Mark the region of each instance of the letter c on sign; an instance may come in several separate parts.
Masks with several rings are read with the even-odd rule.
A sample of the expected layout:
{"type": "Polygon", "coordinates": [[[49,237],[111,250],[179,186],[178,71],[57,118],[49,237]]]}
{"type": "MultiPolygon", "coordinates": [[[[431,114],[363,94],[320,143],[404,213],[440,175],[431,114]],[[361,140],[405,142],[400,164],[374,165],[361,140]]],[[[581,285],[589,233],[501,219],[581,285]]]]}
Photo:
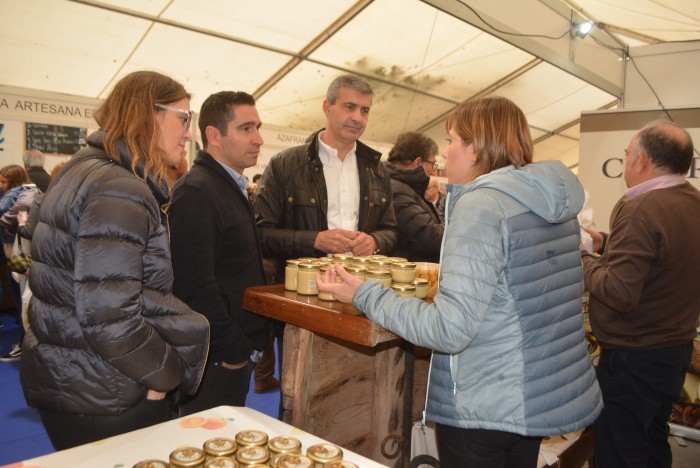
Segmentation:
{"type": "MultiPolygon", "coordinates": [[[[609,178],[621,178],[623,173],[621,169],[616,170],[615,173],[611,173],[611,163],[617,162],[621,167],[623,164],[622,158],[610,158],[604,162],[602,167],[602,171],[605,176],[609,178]]],[[[612,170],[614,170],[614,166],[617,164],[612,164],[612,170]]]]}

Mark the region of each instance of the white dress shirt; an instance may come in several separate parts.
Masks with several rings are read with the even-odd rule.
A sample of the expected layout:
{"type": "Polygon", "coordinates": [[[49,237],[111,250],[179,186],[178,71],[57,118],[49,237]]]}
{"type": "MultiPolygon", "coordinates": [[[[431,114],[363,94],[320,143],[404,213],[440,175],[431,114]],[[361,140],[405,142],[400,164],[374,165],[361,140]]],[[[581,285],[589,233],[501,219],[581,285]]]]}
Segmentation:
{"type": "Polygon", "coordinates": [[[357,231],[358,223],[360,199],[360,188],[358,167],[356,157],[356,144],[342,162],[339,158],[337,150],[324,143],[321,139],[322,132],[318,137],[319,147],[319,157],[322,162],[328,197],[327,222],[329,229],[341,228],[352,231],[357,231]]]}

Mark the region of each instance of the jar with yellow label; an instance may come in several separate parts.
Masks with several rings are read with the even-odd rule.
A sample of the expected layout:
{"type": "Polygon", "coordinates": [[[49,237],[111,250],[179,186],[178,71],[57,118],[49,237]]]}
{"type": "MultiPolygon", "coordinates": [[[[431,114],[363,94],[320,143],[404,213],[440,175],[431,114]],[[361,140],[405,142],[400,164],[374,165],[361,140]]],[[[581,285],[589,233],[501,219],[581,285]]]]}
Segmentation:
{"type": "Polygon", "coordinates": [[[165,461],[154,459],[150,459],[146,460],[140,461],[133,466],[133,468],[169,468],[169,464],[165,461]]]}
{"type": "Polygon", "coordinates": [[[219,437],[207,440],[203,445],[203,448],[207,456],[212,458],[215,457],[231,457],[235,452],[237,448],[237,443],[234,439],[219,437]]]}
{"type": "Polygon", "coordinates": [[[203,468],[206,458],[205,452],[201,449],[194,447],[182,447],[175,450],[170,454],[169,460],[172,468],[203,468]]]}
{"type": "Polygon", "coordinates": [[[351,275],[362,280],[363,282],[366,278],[367,268],[363,266],[351,265],[348,265],[344,266],[345,270],[351,275]]]}
{"type": "Polygon", "coordinates": [[[239,468],[240,464],[232,457],[215,457],[210,459],[205,462],[205,468],[239,468]]]}
{"type": "Polygon", "coordinates": [[[301,261],[297,259],[290,259],[286,261],[285,272],[285,289],[291,291],[296,291],[297,287],[297,279],[298,265],[301,261]]]}
{"type": "Polygon", "coordinates": [[[417,278],[414,280],[415,288],[415,296],[421,299],[426,298],[428,294],[429,283],[427,279],[421,278],[417,278]]]}
{"type": "Polygon", "coordinates": [[[235,437],[235,440],[239,447],[260,446],[265,446],[268,441],[268,436],[265,432],[258,430],[253,429],[251,430],[244,430],[237,433],[235,437]]]}
{"type": "Polygon", "coordinates": [[[367,271],[366,279],[369,280],[379,281],[382,285],[383,288],[387,288],[391,286],[392,280],[391,270],[387,269],[369,268],[367,271]]]}
{"type": "Polygon", "coordinates": [[[397,292],[402,297],[415,297],[415,288],[416,290],[415,284],[411,283],[397,283],[395,282],[391,284],[391,288],[397,292]]]}
{"type": "Polygon", "coordinates": [[[243,466],[248,467],[252,465],[265,464],[269,460],[270,456],[268,449],[263,446],[248,446],[239,448],[236,453],[236,460],[243,466]]]}
{"type": "Polygon", "coordinates": [[[269,440],[268,447],[272,455],[279,453],[301,453],[301,449],[302,445],[298,439],[292,437],[278,436],[269,440]]]}
{"type": "Polygon", "coordinates": [[[314,461],[310,457],[300,454],[285,454],[277,460],[277,468],[310,468],[314,467],[314,461]]]}
{"type": "MultiPolygon", "coordinates": [[[[319,290],[318,295],[319,299],[327,301],[334,301],[336,300],[332,293],[327,291],[323,291],[319,290]]],[[[319,272],[321,276],[324,276],[329,268],[333,268],[333,266],[331,265],[321,265],[319,268],[319,272]]]]}
{"type": "Polygon", "coordinates": [[[392,278],[393,282],[398,283],[413,283],[416,278],[416,264],[411,262],[400,262],[392,264],[392,278]]]}
{"type": "Polygon", "coordinates": [[[323,468],[327,463],[335,461],[342,461],[343,453],[341,448],[335,445],[328,443],[321,443],[308,447],[307,451],[307,455],[314,463],[314,468],[323,468]]]}
{"type": "Polygon", "coordinates": [[[304,295],[318,295],[317,280],[317,275],[320,271],[318,263],[307,263],[303,262],[298,264],[297,283],[297,293],[304,295]]]}

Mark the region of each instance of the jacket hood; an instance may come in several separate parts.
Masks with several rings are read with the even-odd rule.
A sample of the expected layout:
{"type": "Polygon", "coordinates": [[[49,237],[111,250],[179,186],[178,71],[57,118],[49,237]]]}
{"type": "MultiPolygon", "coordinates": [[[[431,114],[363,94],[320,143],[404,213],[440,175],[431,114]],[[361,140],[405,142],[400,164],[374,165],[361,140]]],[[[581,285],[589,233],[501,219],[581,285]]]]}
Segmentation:
{"type": "Polygon", "coordinates": [[[426,190],[429,183],[430,179],[426,174],[424,169],[420,166],[414,169],[406,170],[399,169],[394,164],[388,163],[387,167],[390,177],[395,180],[405,183],[415,191],[419,196],[423,198],[426,190]]]}
{"type": "MultiPolygon", "coordinates": [[[[148,177],[144,177],[144,171],[145,163],[142,158],[133,170],[132,168],[133,157],[123,140],[118,140],[114,149],[118,152],[119,161],[114,160],[115,163],[134,173],[138,177],[146,181],[152,193],[161,206],[169,201],[169,190],[165,181],[154,177],[153,173],[149,173],[148,177]]],[[[87,141],[89,145],[105,151],[104,145],[105,131],[101,129],[89,135],[87,141]]]]}
{"type": "Polygon", "coordinates": [[[584,189],[574,174],[559,161],[543,161],[536,163],[532,163],[518,169],[511,165],[488,173],[465,185],[448,184],[448,190],[452,199],[451,204],[462,195],[471,191],[484,188],[488,188],[502,192],[517,200],[533,212],[550,223],[562,223],[576,217],[582,208],[585,198],[584,189]]]}

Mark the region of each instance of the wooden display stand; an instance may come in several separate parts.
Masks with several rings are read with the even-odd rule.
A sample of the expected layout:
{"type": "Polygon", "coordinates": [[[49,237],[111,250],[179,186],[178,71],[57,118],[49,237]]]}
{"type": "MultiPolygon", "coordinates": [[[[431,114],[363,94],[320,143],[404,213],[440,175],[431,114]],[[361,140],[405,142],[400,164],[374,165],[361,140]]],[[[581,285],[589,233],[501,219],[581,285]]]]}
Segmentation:
{"type": "Polygon", "coordinates": [[[350,305],[320,300],[315,296],[305,296],[284,290],[282,285],[247,288],[243,304],[246,309],[286,323],[284,338],[281,393],[284,412],[283,421],[381,463],[391,466],[408,466],[411,421],[422,412],[427,377],[428,361],[426,352],[419,353],[422,357],[415,361],[415,348],[392,333],[370,321],[350,305]],[[406,392],[410,388],[415,388],[416,392],[406,392]]]}

